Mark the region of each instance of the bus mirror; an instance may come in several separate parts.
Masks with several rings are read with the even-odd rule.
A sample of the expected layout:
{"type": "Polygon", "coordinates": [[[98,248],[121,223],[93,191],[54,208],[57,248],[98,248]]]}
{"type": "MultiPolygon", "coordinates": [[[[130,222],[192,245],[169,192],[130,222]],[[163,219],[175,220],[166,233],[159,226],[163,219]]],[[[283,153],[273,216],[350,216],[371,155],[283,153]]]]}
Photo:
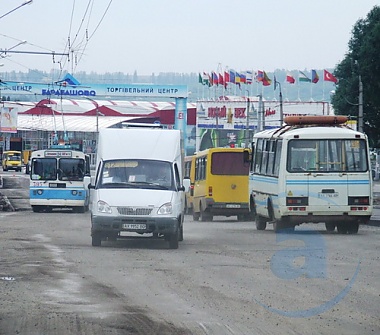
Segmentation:
{"type": "Polygon", "coordinates": [[[179,187],[178,191],[185,191],[185,185],[184,187],[183,185],[179,187]]]}

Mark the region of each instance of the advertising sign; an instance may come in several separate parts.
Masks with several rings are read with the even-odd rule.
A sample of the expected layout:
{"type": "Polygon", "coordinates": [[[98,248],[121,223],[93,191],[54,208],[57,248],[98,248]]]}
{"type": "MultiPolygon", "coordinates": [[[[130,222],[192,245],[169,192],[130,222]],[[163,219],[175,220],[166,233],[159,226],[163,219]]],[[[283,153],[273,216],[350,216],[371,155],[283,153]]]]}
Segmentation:
{"type": "Polygon", "coordinates": [[[18,113],[17,108],[13,107],[3,107],[2,106],[1,111],[0,131],[4,133],[17,133],[17,119],[18,113]]]}

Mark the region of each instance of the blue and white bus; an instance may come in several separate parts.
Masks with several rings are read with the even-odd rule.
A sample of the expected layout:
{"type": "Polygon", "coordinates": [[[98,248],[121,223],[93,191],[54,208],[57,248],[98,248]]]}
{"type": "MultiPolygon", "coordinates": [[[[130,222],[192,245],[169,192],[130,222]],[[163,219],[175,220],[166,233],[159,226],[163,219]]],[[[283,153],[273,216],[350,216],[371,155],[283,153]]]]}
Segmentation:
{"type": "Polygon", "coordinates": [[[262,131],[254,135],[253,142],[253,160],[251,165],[250,186],[251,200],[256,219],[256,226],[258,230],[265,230],[267,223],[272,223],[274,231],[279,231],[283,229],[293,229],[297,225],[304,223],[325,223],[326,231],[334,231],[336,227],[339,234],[354,234],[358,232],[359,225],[367,223],[371,216],[373,208],[372,183],[368,143],[367,136],[346,126],[347,116],[301,116],[284,118],[285,125],[281,128],[262,131]]]}
{"type": "Polygon", "coordinates": [[[91,182],[89,157],[80,151],[72,150],[66,145],[58,145],[49,149],[39,150],[32,152],[30,162],[30,204],[34,212],[50,211],[54,208],[72,208],[73,211],[80,213],[87,211],[89,206],[89,191],[87,186],[91,182]]]}

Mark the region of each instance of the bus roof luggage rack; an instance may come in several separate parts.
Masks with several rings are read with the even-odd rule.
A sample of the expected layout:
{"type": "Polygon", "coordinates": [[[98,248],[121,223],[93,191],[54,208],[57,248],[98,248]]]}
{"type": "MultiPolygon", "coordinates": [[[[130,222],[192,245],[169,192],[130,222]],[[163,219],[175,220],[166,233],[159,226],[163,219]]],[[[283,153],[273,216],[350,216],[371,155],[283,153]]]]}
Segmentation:
{"type": "Polygon", "coordinates": [[[284,118],[284,123],[287,125],[292,126],[301,125],[299,126],[306,125],[320,125],[327,126],[340,125],[345,123],[349,120],[349,116],[337,115],[327,115],[323,116],[288,116],[284,118]]]}

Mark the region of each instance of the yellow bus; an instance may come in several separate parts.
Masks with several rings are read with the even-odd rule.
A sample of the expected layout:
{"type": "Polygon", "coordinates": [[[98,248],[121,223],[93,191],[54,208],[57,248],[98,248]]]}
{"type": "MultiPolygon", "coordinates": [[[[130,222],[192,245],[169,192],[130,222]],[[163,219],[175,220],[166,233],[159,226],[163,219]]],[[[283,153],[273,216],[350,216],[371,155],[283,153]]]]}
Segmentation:
{"type": "Polygon", "coordinates": [[[250,158],[250,150],[242,148],[211,148],[199,152],[194,155],[194,182],[193,205],[193,221],[212,221],[214,215],[227,216],[237,216],[239,220],[249,220],[251,217],[251,209],[249,197],[249,180],[250,158]]]}
{"type": "Polygon", "coordinates": [[[2,157],[2,165],[3,171],[13,170],[17,171],[21,171],[22,167],[22,158],[21,151],[4,151],[2,157]]]}

